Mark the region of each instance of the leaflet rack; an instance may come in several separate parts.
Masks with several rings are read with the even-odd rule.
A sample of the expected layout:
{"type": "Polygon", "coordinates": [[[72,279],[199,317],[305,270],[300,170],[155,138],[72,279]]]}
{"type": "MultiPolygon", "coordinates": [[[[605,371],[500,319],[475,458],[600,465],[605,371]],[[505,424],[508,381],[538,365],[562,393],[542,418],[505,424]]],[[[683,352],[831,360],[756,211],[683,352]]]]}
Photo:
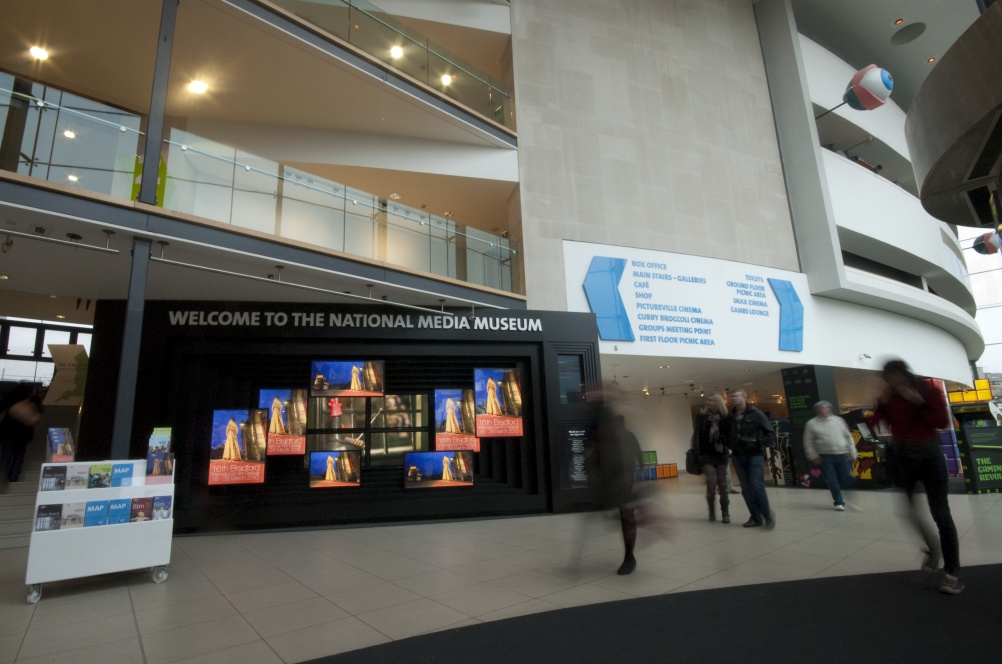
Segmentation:
{"type": "MultiPolygon", "coordinates": [[[[170,483],[146,484],[146,460],[90,462],[86,465],[134,464],[132,485],[106,488],[71,488],[42,491],[41,486],[36,498],[33,528],[37,526],[39,505],[82,503],[91,501],[171,496],[171,518],[89,527],[62,528],[48,531],[32,531],[30,539],[26,577],[28,603],[37,603],[41,597],[43,583],[151,567],[152,580],[157,584],[167,580],[173,531],[173,506],[174,486],[172,477],[170,483]]],[[[52,466],[66,466],[71,464],[43,464],[41,476],[45,478],[45,468],[52,466]]]]}

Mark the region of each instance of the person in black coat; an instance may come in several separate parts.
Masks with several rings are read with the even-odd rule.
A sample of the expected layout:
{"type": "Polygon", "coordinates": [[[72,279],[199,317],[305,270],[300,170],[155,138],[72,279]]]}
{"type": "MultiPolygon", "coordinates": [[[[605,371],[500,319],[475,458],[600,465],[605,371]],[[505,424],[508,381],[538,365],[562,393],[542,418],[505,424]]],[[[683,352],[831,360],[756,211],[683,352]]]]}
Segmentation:
{"type": "Polygon", "coordinates": [[[729,504],[729,492],[727,486],[727,477],[730,471],[730,451],[733,445],[735,436],[735,423],[728,415],[727,407],[721,395],[715,392],[706,399],[705,406],[697,417],[691,446],[699,453],[706,482],[706,498],[708,506],[708,517],[710,521],[716,521],[715,494],[719,492],[719,498],[722,522],[726,524],[730,523],[729,504]]]}
{"type": "Polygon", "coordinates": [[[25,382],[20,382],[0,400],[0,462],[0,471],[5,472],[7,480],[11,482],[17,481],[23,465],[26,446],[34,438],[34,424],[25,423],[19,415],[24,412],[40,416],[42,410],[40,390],[25,382]],[[16,406],[17,416],[10,411],[16,406]]]}

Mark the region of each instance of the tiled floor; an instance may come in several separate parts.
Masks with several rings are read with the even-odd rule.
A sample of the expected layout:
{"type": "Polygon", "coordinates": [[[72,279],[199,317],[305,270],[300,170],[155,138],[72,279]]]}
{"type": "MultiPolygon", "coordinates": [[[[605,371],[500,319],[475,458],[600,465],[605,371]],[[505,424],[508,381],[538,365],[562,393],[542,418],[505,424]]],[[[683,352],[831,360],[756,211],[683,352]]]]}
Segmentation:
{"type": "MultiPolygon", "coordinates": [[[[917,537],[902,522],[904,497],[894,492],[854,492],[847,496],[855,510],[834,512],[826,491],[777,488],[768,490],[779,521],[775,531],[741,528],[746,515],[740,496],[733,496],[734,524],[708,523],[700,478],[657,481],[661,491],[657,498],[671,514],[672,537],[665,540],[641,529],[638,571],[626,578],[614,575],[623,554],[617,520],[595,515],[570,515],[380,526],[359,528],[176,538],[168,581],[155,585],[147,572],[136,572],[48,584],[38,605],[25,604],[23,580],[28,549],[0,550],[0,662],[206,662],[219,663],[296,662],[432,631],[578,605],[656,594],[815,577],[917,569],[920,562],[917,537]],[[572,553],[583,540],[583,556],[576,563],[572,553]]],[[[961,559],[966,565],[1002,562],[1002,496],[951,495],[950,501],[961,538],[961,559]]]]}

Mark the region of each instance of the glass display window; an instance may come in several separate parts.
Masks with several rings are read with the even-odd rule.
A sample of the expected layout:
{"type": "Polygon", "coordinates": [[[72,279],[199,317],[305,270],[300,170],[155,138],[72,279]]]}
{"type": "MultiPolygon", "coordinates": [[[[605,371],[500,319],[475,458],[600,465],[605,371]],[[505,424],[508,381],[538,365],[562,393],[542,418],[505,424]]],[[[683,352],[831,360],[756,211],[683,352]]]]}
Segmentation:
{"type": "Polygon", "coordinates": [[[387,431],[372,433],[369,443],[370,465],[375,466],[382,466],[403,465],[404,453],[427,451],[431,449],[429,444],[430,438],[427,431],[387,431]]]}
{"type": "Polygon", "coordinates": [[[309,401],[309,428],[316,430],[362,429],[366,427],[366,397],[324,397],[311,397],[309,401]]]}

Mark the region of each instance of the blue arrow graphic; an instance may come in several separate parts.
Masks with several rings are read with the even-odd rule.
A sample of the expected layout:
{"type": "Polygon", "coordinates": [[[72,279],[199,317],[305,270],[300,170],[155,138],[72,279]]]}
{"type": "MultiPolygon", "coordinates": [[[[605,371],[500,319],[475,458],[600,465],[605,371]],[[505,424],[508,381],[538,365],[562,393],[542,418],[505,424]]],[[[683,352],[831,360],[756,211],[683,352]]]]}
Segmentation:
{"type": "Polygon", "coordinates": [[[619,293],[619,283],[626,266],[626,259],[598,256],[594,256],[583,283],[583,287],[591,309],[596,316],[600,339],[613,340],[634,341],[634,336],[625,307],[619,293]]]}
{"type": "Polygon", "coordinates": [[[779,350],[801,352],[803,347],[804,307],[791,281],[769,278],[770,285],[779,303],[780,309],[779,338],[779,350]]]}

